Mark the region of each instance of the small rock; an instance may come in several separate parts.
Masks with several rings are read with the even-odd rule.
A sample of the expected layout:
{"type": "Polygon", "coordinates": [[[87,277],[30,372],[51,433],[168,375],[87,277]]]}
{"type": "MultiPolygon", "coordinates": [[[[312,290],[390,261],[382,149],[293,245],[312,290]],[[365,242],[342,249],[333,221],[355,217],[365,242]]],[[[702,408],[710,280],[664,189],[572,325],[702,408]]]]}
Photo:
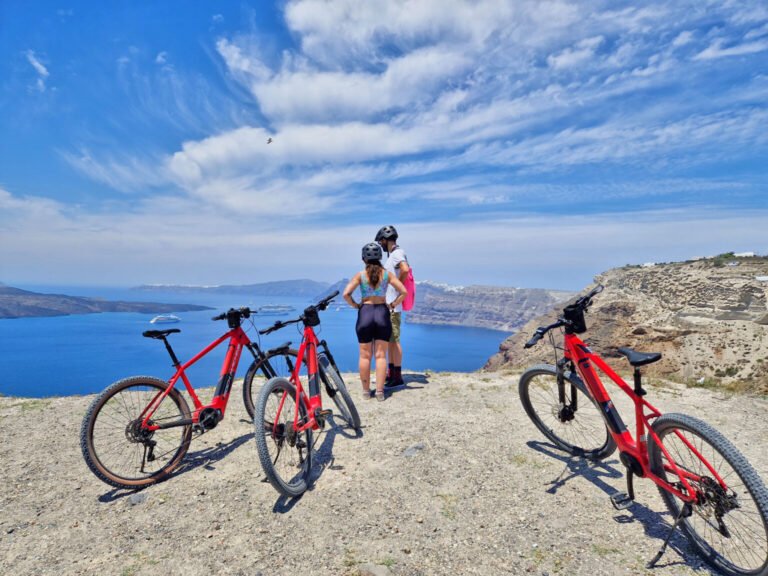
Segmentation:
{"type": "Polygon", "coordinates": [[[134,506],[142,503],[146,501],[147,497],[146,493],[140,492],[142,493],[136,493],[132,494],[129,498],[129,504],[134,506]]]}
{"type": "Polygon", "coordinates": [[[358,568],[358,572],[359,576],[391,576],[392,572],[390,571],[388,567],[381,565],[376,565],[367,563],[365,564],[361,564],[358,568]]]}
{"type": "Polygon", "coordinates": [[[403,452],[403,456],[408,457],[412,457],[416,455],[420,451],[425,449],[425,443],[419,442],[409,447],[403,452]]]}

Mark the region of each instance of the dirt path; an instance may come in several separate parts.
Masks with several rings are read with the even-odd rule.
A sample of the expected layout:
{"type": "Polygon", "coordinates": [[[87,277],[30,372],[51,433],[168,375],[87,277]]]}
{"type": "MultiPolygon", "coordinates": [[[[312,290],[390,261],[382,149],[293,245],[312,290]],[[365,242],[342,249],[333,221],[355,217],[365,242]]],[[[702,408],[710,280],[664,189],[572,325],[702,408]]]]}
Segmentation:
{"type": "MultiPolygon", "coordinates": [[[[91,396],[39,400],[0,398],[2,489],[0,493],[0,574],[114,574],[124,576],[159,574],[272,576],[303,573],[317,575],[390,574],[394,575],[597,574],[651,574],[658,576],[709,574],[679,535],[657,569],[648,572],[644,567],[660,546],[670,519],[653,485],[637,481],[637,504],[620,513],[612,508],[608,495],[626,489],[622,466],[615,454],[600,466],[591,466],[552,450],[524,414],[517,395],[517,374],[409,374],[409,386],[383,403],[361,401],[358,386],[351,386],[364,424],[362,437],[353,438],[344,430],[332,429],[318,442],[322,470],[311,490],[298,500],[286,501],[263,481],[251,431],[236,389],[225,422],[193,443],[183,470],[167,481],[138,493],[115,491],[95,478],[83,463],[78,443],[79,427],[91,396]]],[[[698,416],[717,427],[743,451],[764,479],[768,480],[768,401],[751,398],[728,398],[704,389],[652,388],[650,399],[665,411],[679,411],[698,416]]]]}

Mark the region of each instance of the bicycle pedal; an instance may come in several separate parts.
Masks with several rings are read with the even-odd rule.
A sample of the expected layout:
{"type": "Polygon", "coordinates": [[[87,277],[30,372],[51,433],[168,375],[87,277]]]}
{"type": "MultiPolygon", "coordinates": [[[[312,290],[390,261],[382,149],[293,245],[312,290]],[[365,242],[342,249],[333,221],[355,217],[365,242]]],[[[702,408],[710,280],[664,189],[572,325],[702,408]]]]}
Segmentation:
{"type": "Polygon", "coordinates": [[[330,409],[325,409],[323,410],[317,410],[315,413],[316,418],[319,417],[324,418],[333,414],[333,411],[330,409]]]}
{"type": "Polygon", "coordinates": [[[610,499],[613,505],[616,510],[624,510],[630,507],[635,501],[625,493],[619,492],[610,495],[610,499]]]}

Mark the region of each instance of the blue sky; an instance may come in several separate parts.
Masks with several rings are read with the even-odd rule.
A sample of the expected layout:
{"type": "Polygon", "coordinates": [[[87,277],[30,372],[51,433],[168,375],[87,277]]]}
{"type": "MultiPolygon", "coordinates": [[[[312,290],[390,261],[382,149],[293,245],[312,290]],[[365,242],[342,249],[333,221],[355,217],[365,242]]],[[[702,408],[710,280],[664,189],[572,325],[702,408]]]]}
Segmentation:
{"type": "Polygon", "coordinates": [[[732,250],[768,253],[768,5],[763,1],[651,1],[640,4],[614,1],[386,0],[292,1],[28,2],[0,1],[0,281],[13,285],[37,284],[244,283],[303,277],[332,281],[358,270],[360,249],[384,223],[396,225],[418,278],[458,284],[485,284],[580,289],[602,270],[625,264],[684,259],[732,250]]]}

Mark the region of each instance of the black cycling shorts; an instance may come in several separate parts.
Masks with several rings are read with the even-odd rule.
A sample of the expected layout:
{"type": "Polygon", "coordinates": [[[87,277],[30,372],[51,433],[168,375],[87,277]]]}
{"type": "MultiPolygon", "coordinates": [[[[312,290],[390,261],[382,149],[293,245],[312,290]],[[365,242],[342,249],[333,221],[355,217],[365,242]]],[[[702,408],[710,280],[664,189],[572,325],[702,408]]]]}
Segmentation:
{"type": "Polygon", "coordinates": [[[392,328],[389,308],[387,304],[363,304],[358,311],[358,316],[356,326],[356,331],[359,343],[363,344],[372,342],[374,340],[380,340],[389,341],[391,336],[392,328]]]}

